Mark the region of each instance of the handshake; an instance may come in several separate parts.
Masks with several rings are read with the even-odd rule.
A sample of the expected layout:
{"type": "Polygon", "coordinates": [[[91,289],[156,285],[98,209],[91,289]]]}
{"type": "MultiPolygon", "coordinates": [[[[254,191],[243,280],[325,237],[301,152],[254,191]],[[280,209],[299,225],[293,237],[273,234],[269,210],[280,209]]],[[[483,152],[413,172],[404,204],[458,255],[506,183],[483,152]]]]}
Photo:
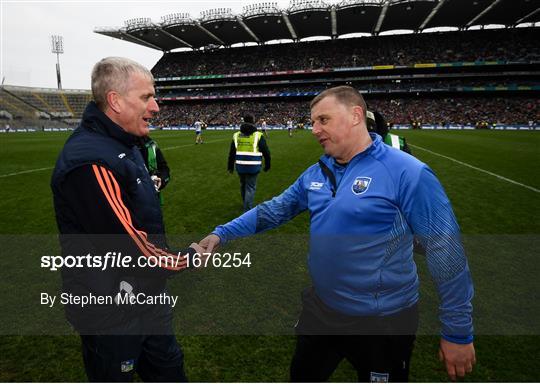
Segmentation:
{"type": "Polygon", "coordinates": [[[219,247],[220,242],[220,238],[214,234],[210,234],[203,239],[197,243],[193,243],[189,246],[202,257],[204,256],[205,259],[215,250],[219,247]]]}

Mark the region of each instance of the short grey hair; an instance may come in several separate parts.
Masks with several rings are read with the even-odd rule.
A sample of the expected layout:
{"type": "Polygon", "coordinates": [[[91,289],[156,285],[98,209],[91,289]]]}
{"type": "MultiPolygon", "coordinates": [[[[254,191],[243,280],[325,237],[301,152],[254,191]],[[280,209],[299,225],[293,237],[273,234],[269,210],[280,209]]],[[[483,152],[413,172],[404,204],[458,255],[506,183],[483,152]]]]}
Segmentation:
{"type": "Polygon", "coordinates": [[[130,59],[121,57],[107,57],[95,64],[92,71],[91,80],[91,85],[93,97],[99,109],[104,111],[107,106],[107,93],[113,90],[122,94],[127,92],[129,88],[129,78],[132,73],[141,73],[154,83],[154,78],[151,72],[144,66],[130,59]]]}
{"type": "Polygon", "coordinates": [[[323,99],[327,97],[331,96],[335,97],[338,102],[344,105],[349,106],[359,106],[362,108],[364,117],[365,119],[366,115],[367,107],[364,99],[360,92],[356,89],[350,86],[338,86],[331,88],[329,88],[319,94],[312,100],[310,104],[310,108],[312,108],[323,99]]]}

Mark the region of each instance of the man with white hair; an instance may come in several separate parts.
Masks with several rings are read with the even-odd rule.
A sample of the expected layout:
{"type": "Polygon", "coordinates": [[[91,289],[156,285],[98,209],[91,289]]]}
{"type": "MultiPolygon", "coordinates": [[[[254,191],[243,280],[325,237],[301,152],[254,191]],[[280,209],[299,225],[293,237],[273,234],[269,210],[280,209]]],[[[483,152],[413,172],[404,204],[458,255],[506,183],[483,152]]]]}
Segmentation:
{"type": "Polygon", "coordinates": [[[79,126],[68,139],[58,158],[51,181],[56,215],[63,255],[90,255],[90,261],[81,268],[62,268],[62,293],[88,301],[89,305],[81,306],[75,301],[64,304],[67,320],[81,335],[84,364],[89,381],[131,381],[135,371],[145,381],[186,381],[183,364],[183,354],[172,331],[172,307],[177,301],[166,292],[166,278],[186,268],[186,256],[202,249],[195,244],[184,250],[172,251],[167,244],[159,199],[138,145],[140,139],[149,135],[149,120],[159,111],[155,96],[153,76],[148,69],[128,58],[108,57],[98,62],[92,70],[92,90],[94,99],[87,106],[79,126]],[[105,255],[116,256],[114,265],[103,264],[105,255]]]}

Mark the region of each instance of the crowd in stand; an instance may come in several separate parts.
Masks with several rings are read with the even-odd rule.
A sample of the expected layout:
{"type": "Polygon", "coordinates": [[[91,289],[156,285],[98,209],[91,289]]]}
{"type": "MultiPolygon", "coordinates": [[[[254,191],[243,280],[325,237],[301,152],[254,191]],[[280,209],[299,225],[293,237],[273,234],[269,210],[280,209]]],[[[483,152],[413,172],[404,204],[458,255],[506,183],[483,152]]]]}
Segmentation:
{"type": "MultiPolygon", "coordinates": [[[[527,86],[539,85],[540,82],[532,80],[520,80],[503,78],[499,80],[490,79],[486,80],[451,79],[428,81],[419,81],[379,82],[373,83],[361,82],[349,84],[358,89],[362,90],[379,91],[384,92],[390,90],[405,90],[454,89],[458,87],[479,87],[502,86],[526,85],[527,86]]],[[[202,88],[172,90],[167,93],[160,93],[160,96],[225,96],[290,93],[320,92],[330,86],[341,85],[339,84],[328,83],[332,85],[324,84],[309,84],[301,86],[273,87],[264,86],[250,87],[202,88]]]]}
{"type": "Polygon", "coordinates": [[[462,32],[442,32],[383,36],[267,45],[226,49],[216,49],[209,51],[191,51],[165,54],[152,70],[156,77],[260,72],[297,69],[309,69],[343,67],[356,67],[376,65],[411,65],[417,63],[502,60],[511,61],[531,61],[540,59],[540,52],[538,44],[539,28],[518,28],[514,29],[466,31],[462,32]]]}
{"type": "MultiPolygon", "coordinates": [[[[394,124],[409,124],[413,122],[425,124],[475,124],[481,121],[504,124],[525,124],[540,122],[540,99],[518,97],[510,98],[466,98],[432,98],[366,99],[369,109],[380,111],[388,121],[394,124]]],[[[237,125],[245,113],[253,113],[257,119],[265,118],[269,125],[285,125],[286,121],[290,119],[297,123],[308,123],[310,119],[309,106],[309,100],[298,101],[262,102],[249,101],[233,102],[217,102],[166,104],[161,105],[158,118],[154,120],[154,125],[160,127],[186,125],[191,125],[197,120],[202,120],[209,125],[237,125]]]]}
{"type": "MultiPolygon", "coordinates": [[[[540,60],[540,51],[537,46],[540,28],[521,28],[515,29],[431,33],[369,37],[236,48],[167,53],[152,70],[156,77],[221,74],[340,67],[355,67],[390,64],[399,65],[434,62],[485,61],[499,60],[508,61],[527,61],[540,60]]],[[[538,99],[532,96],[484,97],[469,95],[441,98],[416,94],[415,98],[398,96],[392,100],[375,95],[367,95],[370,108],[381,111],[390,122],[397,124],[475,124],[480,121],[505,124],[528,124],[540,121],[538,99]]],[[[244,113],[253,113],[258,119],[265,118],[269,125],[284,125],[288,119],[300,124],[309,122],[309,97],[299,98],[288,99],[262,98],[258,99],[163,103],[159,117],[153,122],[158,126],[192,125],[196,120],[202,120],[210,125],[237,125],[244,113]]],[[[350,84],[361,90],[379,91],[439,88],[444,89],[467,86],[485,86],[538,85],[538,81],[503,77],[471,78],[411,80],[372,82],[365,81],[350,84]]],[[[160,96],[201,96],[252,95],[264,93],[297,92],[319,92],[335,83],[321,83],[256,86],[225,87],[219,88],[194,86],[190,89],[158,90],[160,96]]]]}
{"type": "Polygon", "coordinates": [[[368,107],[380,111],[386,116],[388,121],[397,124],[403,124],[417,122],[428,124],[475,124],[481,121],[485,121],[491,124],[529,124],[529,122],[540,122],[540,101],[536,98],[494,98],[456,98],[424,99],[417,98],[390,100],[368,100],[368,107]]]}
{"type": "Polygon", "coordinates": [[[235,125],[240,123],[242,116],[249,113],[254,115],[258,119],[264,118],[269,125],[284,125],[288,119],[298,122],[304,122],[309,121],[309,102],[303,101],[275,102],[267,101],[263,102],[243,101],[238,102],[215,102],[193,103],[171,104],[161,105],[158,118],[154,121],[154,125],[161,126],[191,125],[198,120],[202,120],[209,125],[235,125]]]}

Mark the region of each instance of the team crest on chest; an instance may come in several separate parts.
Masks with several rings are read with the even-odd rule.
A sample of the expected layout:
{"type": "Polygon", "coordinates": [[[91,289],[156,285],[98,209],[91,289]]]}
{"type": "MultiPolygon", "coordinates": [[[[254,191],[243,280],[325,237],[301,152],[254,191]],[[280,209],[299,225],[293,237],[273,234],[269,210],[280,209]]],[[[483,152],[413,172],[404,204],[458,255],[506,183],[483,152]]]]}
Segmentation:
{"type": "Polygon", "coordinates": [[[359,195],[365,193],[368,189],[372,180],[371,177],[357,177],[354,181],[352,185],[352,190],[354,194],[359,195]]]}

